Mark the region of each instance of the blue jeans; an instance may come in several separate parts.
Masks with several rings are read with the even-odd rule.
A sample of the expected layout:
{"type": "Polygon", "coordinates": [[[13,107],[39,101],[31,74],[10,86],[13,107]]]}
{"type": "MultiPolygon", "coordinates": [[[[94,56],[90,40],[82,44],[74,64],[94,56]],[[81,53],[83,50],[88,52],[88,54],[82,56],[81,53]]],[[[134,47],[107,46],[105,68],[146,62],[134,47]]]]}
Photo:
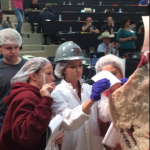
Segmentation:
{"type": "Polygon", "coordinates": [[[1,133],[2,126],[4,119],[4,117],[1,113],[0,116],[0,131],[1,133]]]}
{"type": "Polygon", "coordinates": [[[20,34],[21,32],[21,28],[23,24],[24,12],[23,10],[16,8],[14,8],[14,12],[16,17],[18,21],[18,23],[16,27],[16,29],[20,34]]]}
{"type": "Polygon", "coordinates": [[[30,23],[31,31],[35,31],[34,24],[35,23],[30,23]]]}

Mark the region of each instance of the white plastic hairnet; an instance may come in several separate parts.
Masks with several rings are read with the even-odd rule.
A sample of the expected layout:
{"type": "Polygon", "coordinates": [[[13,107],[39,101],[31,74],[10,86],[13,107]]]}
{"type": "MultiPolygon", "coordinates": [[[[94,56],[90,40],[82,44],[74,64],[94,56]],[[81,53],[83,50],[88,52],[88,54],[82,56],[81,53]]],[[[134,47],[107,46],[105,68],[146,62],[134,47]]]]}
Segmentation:
{"type": "Polygon", "coordinates": [[[108,55],[106,55],[100,58],[97,62],[95,67],[96,71],[96,73],[100,73],[98,72],[102,71],[102,69],[104,66],[111,65],[115,67],[116,67],[120,68],[123,73],[123,65],[121,60],[119,60],[121,59],[116,56],[111,54],[108,55]]]}
{"type": "Polygon", "coordinates": [[[29,75],[35,72],[45,65],[46,63],[50,63],[51,62],[47,59],[42,57],[37,57],[33,58],[27,61],[24,65],[14,77],[12,78],[11,83],[12,84],[14,84],[16,82],[22,82],[27,83],[28,79],[29,79],[29,75]]]}
{"type": "Polygon", "coordinates": [[[54,72],[57,77],[60,78],[64,78],[63,73],[64,68],[65,69],[69,62],[70,61],[60,61],[62,62],[57,62],[57,64],[56,64],[54,72]]]}
{"type": "Polygon", "coordinates": [[[20,46],[21,48],[22,42],[22,38],[18,32],[14,29],[9,28],[7,29],[0,30],[0,45],[7,44],[16,44],[20,46]]]}

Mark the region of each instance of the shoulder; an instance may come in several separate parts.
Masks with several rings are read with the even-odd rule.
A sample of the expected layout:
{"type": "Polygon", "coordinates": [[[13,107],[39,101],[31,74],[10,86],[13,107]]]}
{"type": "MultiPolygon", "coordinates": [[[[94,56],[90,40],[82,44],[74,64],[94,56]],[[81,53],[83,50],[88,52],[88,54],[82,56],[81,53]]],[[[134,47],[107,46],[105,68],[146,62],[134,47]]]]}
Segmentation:
{"type": "Polygon", "coordinates": [[[98,48],[99,47],[103,46],[103,42],[100,44],[99,44],[98,48]]]}
{"type": "Polygon", "coordinates": [[[18,64],[23,66],[27,61],[26,59],[22,58],[21,62],[18,64]]]}
{"type": "Polygon", "coordinates": [[[93,25],[92,26],[93,28],[97,28],[93,25]]]}
{"type": "Polygon", "coordinates": [[[104,26],[103,24],[103,28],[108,26],[107,25],[106,23],[104,26]]]}
{"type": "Polygon", "coordinates": [[[84,83],[83,82],[82,88],[87,91],[91,93],[92,87],[91,85],[84,83]]]}
{"type": "Polygon", "coordinates": [[[68,91],[69,91],[66,87],[61,84],[57,85],[59,86],[56,86],[55,90],[52,91],[52,96],[56,96],[55,95],[57,96],[59,95],[63,95],[68,91]]]}
{"type": "Polygon", "coordinates": [[[119,28],[118,33],[121,33],[123,30],[123,28],[119,28]]]}

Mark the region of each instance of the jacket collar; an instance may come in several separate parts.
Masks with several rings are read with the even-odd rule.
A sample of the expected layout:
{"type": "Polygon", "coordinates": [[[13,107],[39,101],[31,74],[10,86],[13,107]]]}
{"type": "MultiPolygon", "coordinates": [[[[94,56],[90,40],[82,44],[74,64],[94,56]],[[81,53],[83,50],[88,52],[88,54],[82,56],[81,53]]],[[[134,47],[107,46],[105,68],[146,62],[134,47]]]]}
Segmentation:
{"type": "MultiPolygon", "coordinates": [[[[73,85],[72,87],[71,83],[66,82],[64,79],[61,81],[61,85],[62,84],[66,87],[70,89],[73,89],[73,85]]],[[[79,81],[81,85],[81,88],[83,84],[83,80],[81,78],[79,81]]]]}

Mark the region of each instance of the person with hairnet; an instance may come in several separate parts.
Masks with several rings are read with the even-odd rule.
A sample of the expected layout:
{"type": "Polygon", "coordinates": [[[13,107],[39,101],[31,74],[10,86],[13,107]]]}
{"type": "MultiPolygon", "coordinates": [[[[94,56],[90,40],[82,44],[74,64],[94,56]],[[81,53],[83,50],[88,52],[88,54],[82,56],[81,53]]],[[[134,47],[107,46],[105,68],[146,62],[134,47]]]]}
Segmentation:
{"type": "Polygon", "coordinates": [[[0,31],[0,52],[2,53],[3,57],[4,58],[0,59],[0,131],[1,133],[1,128],[3,123],[4,117],[6,113],[8,106],[8,105],[4,103],[4,99],[9,93],[11,89],[10,79],[20,70],[27,60],[24,59],[19,57],[19,47],[20,47],[22,43],[22,39],[20,35],[16,30],[9,28],[8,29],[4,29],[0,31]]]}
{"type": "MultiPolygon", "coordinates": [[[[13,88],[11,91],[9,96],[4,99],[4,102],[9,106],[6,114],[4,120],[0,137],[0,148],[3,150],[12,150],[12,148],[15,150],[45,150],[48,131],[48,126],[50,121],[52,117],[52,110],[51,106],[53,102],[53,100],[50,93],[55,87],[53,72],[53,68],[51,64],[48,59],[40,57],[36,57],[27,61],[17,74],[12,78],[11,83],[13,88]]],[[[62,144],[64,137],[64,132],[56,138],[55,144],[62,144]]]]}
{"type": "MultiPolygon", "coordinates": [[[[123,65],[120,59],[121,58],[119,58],[114,55],[110,54],[100,58],[97,62],[95,67],[96,71],[96,74],[100,72],[106,70],[104,71],[108,71],[110,72],[115,76],[121,81],[122,85],[126,83],[128,79],[127,78],[123,78],[123,65]]],[[[99,119],[98,120],[100,127],[100,131],[103,132],[104,135],[102,136],[104,137],[110,124],[111,123],[106,123],[99,119]]],[[[103,91],[103,95],[108,98],[115,90],[119,88],[119,86],[117,85],[115,85],[105,91],[104,93],[103,91]]],[[[115,150],[121,150],[120,145],[117,145],[116,148],[112,149],[115,150]]],[[[108,150],[112,150],[111,148],[110,148],[106,146],[104,147],[108,150]]],[[[117,144],[119,143],[114,143],[117,144]]]]}
{"type": "Polygon", "coordinates": [[[62,127],[65,131],[65,139],[63,144],[61,150],[103,150],[102,139],[100,135],[97,118],[99,118],[105,122],[111,121],[108,111],[108,107],[107,98],[104,96],[100,97],[101,93],[110,87],[110,81],[106,79],[100,80],[91,86],[87,84],[83,83],[81,78],[83,71],[82,60],[85,59],[82,53],[81,49],[78,45],[71,41],[63,43],[57,50],[55,57],[56,66],[55,67],[55,75],[63,80],[61,82],[52,93],[52,97],[54,101],[52,105],[53,111],[53,115],[55,116],[59,113],[63,118],[62,127]]]}

